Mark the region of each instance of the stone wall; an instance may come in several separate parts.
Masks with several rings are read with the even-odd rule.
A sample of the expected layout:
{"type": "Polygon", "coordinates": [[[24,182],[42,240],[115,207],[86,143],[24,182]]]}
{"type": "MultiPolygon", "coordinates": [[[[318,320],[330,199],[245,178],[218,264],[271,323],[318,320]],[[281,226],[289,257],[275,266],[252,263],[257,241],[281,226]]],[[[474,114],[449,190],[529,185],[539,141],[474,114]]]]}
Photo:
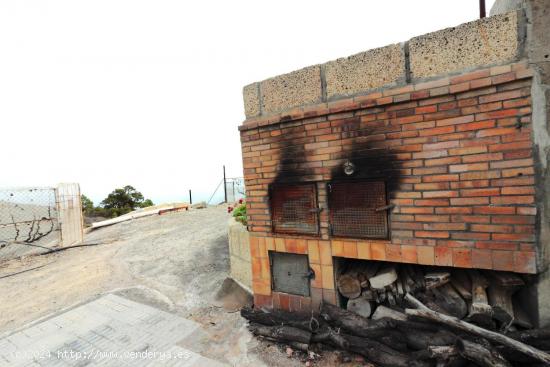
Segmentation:
{"type": "Polygon", "coordinates": [[[229,250],[230,254],[230,276],[235,280],[250,290],[252,289],[252,270],[250,249],[249,240],[249,234],[245,226],[231,218],[228,225],[229,250]]]}
{"type": "Polygon", "coordinates": [[[368,93],[384,88],[405,85],[411,81],[420,81],[447,74],[454,74],[477,68],[518,60],[521,54],[525,28],[522,10],[510,12],[471,22],[413,38],[406,42],[370,50],[322,64],[309,67],[245,86],[243,91],[246,118],[250,118],[278,113],[296,108],[368,93]]]}

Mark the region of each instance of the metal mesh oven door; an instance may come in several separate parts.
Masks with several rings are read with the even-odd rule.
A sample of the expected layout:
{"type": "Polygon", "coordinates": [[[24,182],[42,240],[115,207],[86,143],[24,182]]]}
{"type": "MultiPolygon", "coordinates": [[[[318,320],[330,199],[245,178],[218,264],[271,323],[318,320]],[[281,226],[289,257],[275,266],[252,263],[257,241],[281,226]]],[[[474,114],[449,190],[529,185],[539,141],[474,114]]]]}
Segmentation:
{"type": "Polygon", "coordinates": [[[272,220],[272,227],[274,232],[296,234],[318,234],[318,212],[316,200],[316,188],[315,184],[278,184],[270,187],[270,197],[272,220]]]}
{"type": "Polygon", "coordinates": [[[382,181],[354,181],[350,182],[337,182],[329,184],[328,188],[329,198],[329,213],[331,232],[333,236],[342,237],[365,238],[387,238],[388,234],[388,223],[387,210],[381,209],[387,205],[385,183],[382,181]]]}
{"type": "Polygon", "coordinates": [[[274,291],[287,293],[297,295],[306,296],[306,297],[310,295],[310,274],[308,262],[308,257],[305,255],[285,253],[270,252],[270,259],[272,271],[272,287],[274,291]]]}

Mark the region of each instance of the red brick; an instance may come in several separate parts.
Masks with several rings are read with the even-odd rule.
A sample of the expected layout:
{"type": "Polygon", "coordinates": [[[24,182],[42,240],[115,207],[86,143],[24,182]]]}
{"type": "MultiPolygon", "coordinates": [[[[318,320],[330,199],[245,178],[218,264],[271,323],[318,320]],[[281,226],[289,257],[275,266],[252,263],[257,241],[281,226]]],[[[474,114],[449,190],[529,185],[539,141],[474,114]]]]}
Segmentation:
{"type": "Polygon", "coordinates": [[[473,122],[471,123],[463,124],[456,126],[457,131],[469,131],[485,129],[492,128],[495,126],[495,120],[488,120],[486,121],[473,122]]]}
{"type": "Polygon", "coordinates": [[[419,131],[419,135],[422,136],[429,136],[445,134],[454,132],[455,130],[455,126],[451,125],[452,126],[447,126],[435,128],[432,128],[419,131]]]}
{"type": "Polygon", "coordinates": [[[449,232],[445,231],[416,231],[414,235],[418,237],[435,238],[449,238],[449,232]]]}
{"type": "Polygon", "coordinates": [[[467,214],[472,213],[472,208],[470,207],[440,207],[436,208],[436,213],[439,214],[467,214]]]}
{"type": "Polygon", "coordinates": [[[535,207],[518,207],[517,210],[517,214],[526,215],[536,215],[537,211],[537,208],[535,207]]]}
{"type": "Polygon", "coordinates": [[[519,251],[515,251],[514,254],[514,271],[522,273],[528,273],[532,274],[536,273],[536,252],[519,251]]]}
{"type": "Polygon", "coordinates": [[[494,204],[499,205],[520,204],[530,204],[534,203],[534,196],[530,195],[528,196],[510,196],[492,197],[491,199],[491,203],[494,204]]]}
{"type": "Polygon", "coordinates": [[[406,245],[402,245],[401,248],[401,258],[403,262],[408,263],[417,263],[417,246],[406,245]]]}
{"type": "Polygon", "coordinates": [[[453,222],[474,223],[489,223],[492,217],[488,216],[482,216],[462,215],[454,215],[450,218],[453,222]]]}
{"type": "Polygon", "coordinates": [[[486,154],[478,154],[470,155],[462,157],[462,161],[465,163],[485,162],[490,161],[499,161],[503,159],[503,154],[501,153],[490,153],[486,154]]]}
{"type": "Polygon", "coordinates": [[[427,223],[423,225],[425,230],[445,230],[443,231],[452,230],[466,230],[466,224],[462,223],[427,223]]]}
{"type": "Polygon", "coordinates": [[[523,149],[529,149],[532,147],[532,143],[529,141],[523,141],[521,142],[508,143],[504,144],[489,145],[489,151],[492,152],[496,152],[507,151],[523,149]]]}
{"type": "Polygon", "coordinates": [[[492,252],[491,250],[479,249],[472,249],[472,266],[473,268],[484,269],[491,269],[493,268],[492,259],[492,252]]]}
{"type": "Polygon", "coordinates": [[[445,198],[458,197],[458,191],[427,191],[422,193],[423,198],[445,198]]]}
{"type": "Polygon", "coordinates": [[[442,266],[451,266],[453,265],[452,256],[452,249],[446,247],[442,247],[439,246],[435,247],[435,265],[442,266]]]}
{"type": "Polygon", "coordinates": [[[448,189],[449,187],[449,182],[439,182],[435,183],[419,183],[414,185],[414,189],[419,191],[428,190],[441,190],[448,189]]]}
{"type": "Polygon", "coordinates": [[[453,266],[467,268],[471,268],[472,266],[472,262],[471,249],[452,249],[452,254],[453,266]]]}
{"type": "Polygon", "coordinates": [[[450,217],[447,215],[415,215],[415,217],[416,221],[423,222],[449,222],[450,217]]]}
{"type": "Polygon", "coordinates": [[[493,270],[510,271],[514,270],[514,251],[508,251],[492,250],[493,266],[493,270]]]}
{"type": "Polygon", "coordinates": [[[467,197],[488,196],[495,196],[500,194],[500,189],[498,188],[488,188],[484,189],[469,189],[461,190],[459,194],[463,197],[467,197]]]}
{"type": "Polygon", "coordinates": [[[472,224],[470,227],[472,231],[479,232],[503,233],[510,233],[514,230],[511,226],[503,225],[496,225],[476,224],[472,224]]]}
{"type": "Polygon", "coordinates": [[[496,101],[500,101],[510,99],[514,99],[522,97],[522,93],[521,90],[511,90],[513,91],[508,91],[499,93],[491,94],[483,96],[480,96],[479,101],[480,104],[487,103],[496,101]]]}
{"type": "Polygon", "coordinates": [[[459,179],[459,175],[454,174],[450,174],[448,175],[440,175],[426,176],[422,177],[422,181],[425,182],[431,183],[432,182],[439,182],[458,181],[459,179]]]}
{"type": "Polygon", "coordinates": [[[523,186],[518,187],[503,187],[502,190],[502,194],[505,195],[531,195],[535,193],[535,191],[534,187],[525,186],[523,186]]]}
{"type": "Polygon", "coordinates": [[[436,126],[440,127],[441,126],[455,125],[468,123],[474,121],[474,115],[467,115],[465,116],[455,117],[446,119],[438,120],[436,126]]]}
{"type": "Polygon", "coordinates": [[[528,234],[503,233],[496,233],[492,235],[493,240],[512,241],[518,241],[533,242],[534,240],[534,235],[528,234]]]}
{"type": "Polygon", "coordinates": [[[483,153],[487,152],[487,147],[485,146],[475,146],[473,147],[466,147],[453,149],[449,149],[449,155],[467,155],[474,154],[483,153]]]}
{"type": "Polygon", "coordinates": [[[447,199],[420,199],[414,201],[414,205],[421,206],[449,206],[449,200],[447,199]]]}
{"type": "Polygon", "coordinates": [[[400,245],[386,244],[386,250],[385,248],[386,254],[386,260],[388,261],[401,262],[402,260],[401,246],[400,245]]]}
{"type": "Polygon", "coordinates": [[[488,163],[466,163],[468,164],[453,165],[449,166],[449,171],[452,173],[456,173],[472,171],[484,171],[488,169],[489,168],[488,163]]]}
{"type": "Polygon", "coordinates": [[[451,84],[457,84],[472,80],[488,77],[490,76],[490,69],[483,69],[485,70],[481,70],[453,77],[450,80],[451,84]]]}
{"type": "Polygon", "coordinates": [[[507,207],[485,206],[481,206],[479,207],[474,207],[474,210],[473,208],[475,214],[514,214],[515,212],[515,208],[511,207],[507,207]]]}
{"type": "Polygon", "coordinates": [[[458,205],[456,206],[465,205],[481,205],[488,204],[489,202],[489,198],[485,197],[472,197],[468,198],[451,198],[451,205],[453,206],[458,205]]]}
{"type": "Polygon", "coordinates": [[[454,148],[459,146],[459,142],[457,141],[448,141],[444,142],[428,144],[424,144],[423,147],[424,150],[438,150],[450,148],[454,148]]]}

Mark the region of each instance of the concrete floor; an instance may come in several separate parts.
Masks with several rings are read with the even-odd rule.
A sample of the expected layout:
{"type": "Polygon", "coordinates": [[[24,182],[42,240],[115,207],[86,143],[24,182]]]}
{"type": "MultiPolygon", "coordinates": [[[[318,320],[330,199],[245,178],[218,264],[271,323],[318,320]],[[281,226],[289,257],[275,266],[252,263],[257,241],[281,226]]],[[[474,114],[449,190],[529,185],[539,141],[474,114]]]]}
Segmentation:
{"type": "Polygon", "coordinates": [[[204,366],[221,367],[223,364],[204,357],[184,347],[186,340],[192,339],[201,326],[197,323],[157,309],[115,295],[109,294],[26,328],[0,340],[0,366],[46,366],[176,366],[195,367],[204,366]]]}

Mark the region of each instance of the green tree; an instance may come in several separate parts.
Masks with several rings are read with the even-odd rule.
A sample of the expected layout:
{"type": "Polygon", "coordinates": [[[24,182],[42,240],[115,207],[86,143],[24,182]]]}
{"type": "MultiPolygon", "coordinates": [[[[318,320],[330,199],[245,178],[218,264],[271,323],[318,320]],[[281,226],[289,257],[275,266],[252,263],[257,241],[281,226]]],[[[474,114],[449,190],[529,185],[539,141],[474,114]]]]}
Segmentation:
{"type": "Polygon", "coordinates": [[[154,206],[154,204],[152,200],[151,199],[147,199],[143,201],[140,205],[141,208],[145,208],[147,207],[154,206]]]}
{"type": "Polygon", "coordinates": [[[94,205],[92,200],[90,200],[87,196],[83,195],[81,195],[81,199],[82,207],[83,212],[88,215],[93,213],[94,209],[94,205]]]}
{"type": "Polygon", "coordinates": [[[143,205],[145,201],[143,194],[138,191],[131,185],[127,185],[122,188],[116,189],[108,195],[108,197],[101,202],[102,207],[110,212],[112,217],[119,216],[130,212],[143,205]]]}

